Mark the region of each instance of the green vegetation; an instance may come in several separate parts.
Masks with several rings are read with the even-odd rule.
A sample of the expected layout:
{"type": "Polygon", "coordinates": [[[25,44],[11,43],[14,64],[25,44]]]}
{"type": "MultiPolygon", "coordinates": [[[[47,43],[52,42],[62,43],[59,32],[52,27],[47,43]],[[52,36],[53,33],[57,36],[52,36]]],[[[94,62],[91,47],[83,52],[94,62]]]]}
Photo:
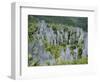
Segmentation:
{"type": "MultiPolygon", "coordinates": [[[[88,58],[87,57],[83,57],[79,59],[71,61],[70,60],[66,60],[66,61],[62,59],[59,57],[56,59],[56,65],[65,65],[70,64],[68,65],[81,64],[88,64],[88,58]]],[[[31,66],[38,66],[38,64],[39,66],[38,61],[33,61],[32,58],[32,56],[30,56],[31,58],[29,58],[29,62],[28,65],[31,66]]],[[[45,65],[50,66],[50,65],[49,61],[45,61],[45,65]]]]}
{"type": "MultiPolygon", "coordinates": [[[[85,55],[89,55],[87,54],[83,54],[84,45],[85,43],[83,39],[81,31],[80,31],[78,35],[76,29],[77,28],[78,28],[87,33],[89,31],[87,30],[88,18],[86,17],[72,17],[56,16],[39,16],[33,15],[35,16],[29,15],[28,18],[28,43],[32,43],[33,47],[32,45],[32,53],[28,52],[28,66],[34,66],[49,65],[47,66],[52,65],[57,65],[74,64],[88,64],[88,57],[86,56],[82,56],[85,55]],[[39,33],[41,32],[39,30],[42,28],[38,25],[41,23],[41,20],[45,20],[46,24],[44,27],[49,28],[53,30],[53,36],[55,35],[55,37],[52,37],[56,40],[55,45],[54,43],[54,39],[51,44],[50,42],[49,42],[46,35],[48,34],[43,35],[39,33]],[[55,63],[52,64],[49,60],[49,59],[44,61],[46,62],[42,64],[40,64],[40,60],[39,52],[38,54],[39,50],[38,50],[35,45],[39,46],[38,49],[39,47],[43,46],[41,47],[45,50],[40,52],[42,52],[47,51],[45,52],[49,52],[51,56],[55,59],[55,63]],[[68,60],[64,60],[66,59],[61,58],[61,52],[62,48],[64,50],[64,54],[66,54],[66,49],[69,48],[70,50],[70,55],[73,56],[74,56],[76,52],[74,50],[77,48],[78,59],[68,60]],[[32,57],[32,55],[34,55],[39,56],[39,57],[32,57]],[[41,45],[37,45],[41,43],[42,42],[43,43],[41,45]],[[66,37],[65,35],[66,33],[66,37]],[[41,41],[40,43],[39,41],[40,41],[41,41]],[[58,32],[60,33],[57,33],[58,32]],[[58,39],[60,40],[57,40],[58,39]]],[[[48,38],[52,39],[51,37],[48,38]]],[[[41,26],[43,26],[42,23],[41,26]]]]}
{"type": "Polygon", "coordinates": [[[87,32],[88,21],[87,17],[70,17],[56,16],[41,16],[33,15],[35,16],[29,15],[28,18],[28,29],[29,41],[32,41],[33,39],[32,34],[35,34],[38,29],[37,30],[38,26],[38,21],[40,20],[44,20],[48,23],[48,27],[51,27],[55,30],[65,28],[63,29],[68,30],[69,25],[70,26],[75,27],[79,27],[83,29],[83,30],[87,32]]]}

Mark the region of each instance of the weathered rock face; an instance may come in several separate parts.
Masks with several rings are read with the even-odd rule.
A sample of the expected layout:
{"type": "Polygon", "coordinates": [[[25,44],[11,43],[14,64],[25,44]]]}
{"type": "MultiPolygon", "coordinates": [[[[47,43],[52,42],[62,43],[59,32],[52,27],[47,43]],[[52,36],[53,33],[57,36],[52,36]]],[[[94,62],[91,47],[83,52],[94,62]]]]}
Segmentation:
{"type": "Polygon", "coordinates": [[[84,33],[84,43],[83,52],[83,56],[88,56],[88,34],[86,33],[84,33]]]}
{"type": "Polygon", "coordinates": [[[74,49],[74,55],[73,57],[76,61],[78,57],[78,48],[74,49]]]}
{"type": "Polygon", "coordinates": [[[67,48],[66,51],[66,57],[65,55],[66,60],[71,60],[70,48],[67,48]]]}
{"type": "Polygon", "coordinates": [[[31,52],[33,59],[33,60],[37,60],[40,65],[45,65],[46,63],[46,62],[51,65],[55,64],[56,62],[55,58],[54,57],[51,53],[50,51],[46,51],[44,44],[44,40],[47,41],[48,44],[56,46],[56,45],[60,45],[64,43],[66,50],[65,48],[65,52],[63,48],[60,51],[60,56],[58,56],[64,60],[77,60],[78,56],[78,49],[77,45],[82,45],[81,47],[83,51],[82,50],[82,55],[85,56],[89,55],[88,54],[88,50],[87,52],[88,48],[87,47],[88,43],[87,45],[88,41],[87,43],[88,39],[86,31],[85,33],[81,28],[70,27],[72,28],[68,27],[68,30],[64,31],[63,27],[61,30],[56,30],[56,32],[51,28],[53,27],[48,27],[47,23],[43,20],[39,22],[38,25],[38,30],[36,34],[37,39],[34,43],[30,43],[28,46],[28,50],[30,54],[31,52]],[[73,51],[73,55],[71,52],[70,46],[73,45],[75,44],[76,44],[76,45],[73,51]]]}

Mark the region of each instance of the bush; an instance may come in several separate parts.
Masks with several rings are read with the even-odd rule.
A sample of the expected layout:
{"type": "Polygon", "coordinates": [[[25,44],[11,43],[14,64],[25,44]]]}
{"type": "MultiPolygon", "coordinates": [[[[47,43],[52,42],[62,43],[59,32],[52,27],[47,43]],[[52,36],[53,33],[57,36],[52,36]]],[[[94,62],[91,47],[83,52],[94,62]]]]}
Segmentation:
{"type": "Polygon", "coordinates": [[[82,56],[82,48],[80,46],[78,49],[78,58],[80,59],[82,56]]]}

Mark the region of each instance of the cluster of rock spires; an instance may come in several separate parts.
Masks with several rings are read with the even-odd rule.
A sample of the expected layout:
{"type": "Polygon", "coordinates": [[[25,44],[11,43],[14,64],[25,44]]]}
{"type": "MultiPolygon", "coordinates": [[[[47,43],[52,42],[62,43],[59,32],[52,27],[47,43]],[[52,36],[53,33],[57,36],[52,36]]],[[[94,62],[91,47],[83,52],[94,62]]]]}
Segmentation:
{"type": "MultiPolygon", "coordinates": [[[[63,27],[61,30],[57,30],[55,34],[54,29],[53,31],[52,27],[48,27],[47,23],[43,20],[41,20],[38,24],[38,31],[36,32],[36,36],[38,40],[34,43],[29,43],[28,47],[28,51],[30,55],[31,54],[34,61],[38,62],[39,65],[45,65],[47,60],[51,66],[52,65],[56,64],[56,60],[55,59],[51,53],[51,52],[46,51],[44,45],[43,41],[46,37],[47,42],[52,45],[56,45],[55,46],[60,44],[61,43],[66,43],[66,45],[70,45],[73,44],[74,41],[77,41],[77,43],[81,43],[79,42],[83,41],[82,54],[82,56],[86,56],[88,55],[88,51],[87,47],[88,43],[88,37],[87,32],[83,31],[82,28],[74,27],[72,29],[72,26],[70,31],[64,31],[63,27]]],[[[66,47],[66,48],[65,52],[63,48],[60,51],[60,57],[61,59],[66,61],[68,60],[72,61],[73,60],[77,60],[78,56],[78,49],[77,47],[73,50],[74,54],[73,56],[71,53],[70,47],[66,47]]],[[[70,27],[67,28],[70,29],[70,27]]]]}

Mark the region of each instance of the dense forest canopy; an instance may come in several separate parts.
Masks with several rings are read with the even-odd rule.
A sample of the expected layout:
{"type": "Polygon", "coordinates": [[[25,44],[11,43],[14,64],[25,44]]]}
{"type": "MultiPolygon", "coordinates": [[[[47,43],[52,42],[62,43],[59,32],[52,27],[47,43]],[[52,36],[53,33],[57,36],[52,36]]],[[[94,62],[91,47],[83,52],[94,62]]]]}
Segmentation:
{"type": "Polygon", "coordinates": [[[88,18],[86,17],[75,17],[61,16],[41,16],[37,15],[39,16],[35,15],[34,16],[32,15],[28,15],[28,20],[30,23],[35,22],[35,23],[39,21],[40,20],[44,20],[48,23],[61,24],[67,25],[70,26],[82,28],[83,30],[87,32],[88,31],[87,26],[88,28],[88,18]]]}

